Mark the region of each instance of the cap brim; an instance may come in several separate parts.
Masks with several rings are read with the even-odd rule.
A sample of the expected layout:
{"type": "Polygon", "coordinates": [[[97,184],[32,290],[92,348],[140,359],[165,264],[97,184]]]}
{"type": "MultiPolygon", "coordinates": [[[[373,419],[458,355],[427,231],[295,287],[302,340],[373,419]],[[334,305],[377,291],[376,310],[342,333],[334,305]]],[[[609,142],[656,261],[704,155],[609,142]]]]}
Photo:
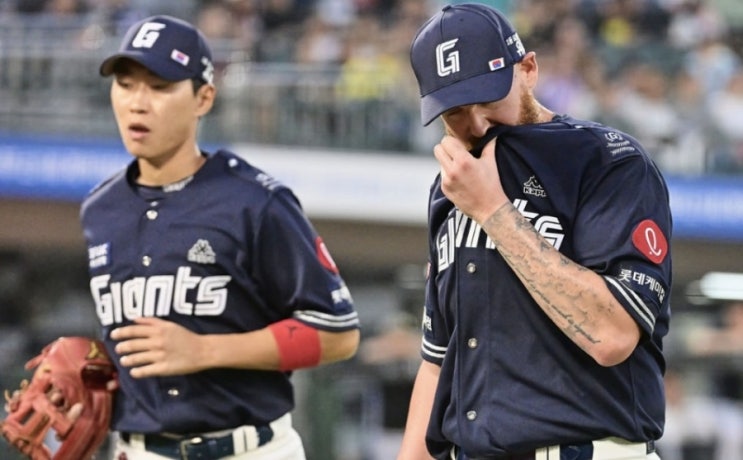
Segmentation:
{"type": "Polygon", "coordinates": [[[169,62],[152,53],[145,53],[137,51],[125,51],[114,54],[103,61],[99,69],[100,75],[106,77],[113,74],[115,65],[120,59],[130,59],[140,64],[159,77],[168,81],[179,81],[192,78],[187,69],[175,62],[169,62]]]}
{"type": "Polygon", "coordinates": [[[421,118],[424,127],[428,125],[443,113],[455,107],[497,101],[507,96],[511,89],[513,82],[513,64],[505,68],[459,81],[439,89],[421,97],[421,118]]]}

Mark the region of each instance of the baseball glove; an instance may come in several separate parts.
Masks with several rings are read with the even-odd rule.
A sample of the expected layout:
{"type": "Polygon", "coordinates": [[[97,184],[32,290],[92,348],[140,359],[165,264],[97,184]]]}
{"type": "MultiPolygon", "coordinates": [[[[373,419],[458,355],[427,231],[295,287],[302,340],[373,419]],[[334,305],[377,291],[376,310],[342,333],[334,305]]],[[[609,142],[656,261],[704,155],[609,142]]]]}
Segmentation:
{"type": "Polygon", "coordinates": [[[99,341],[83,337],[62,337],[47,345],[40,354],[27,362],[25,366],[27,370],[36,369],[30,382],[24,380],[12,396],[5,392],[7,417],[0,425],[2,433],[9,443],[32,460],[87,460],[95,453],[107,436],[111,414],[113,393],[116,386],[116,376],[115,367],[107,355],[103,344],[99,341]],[[54,455],[44,441],[50,428],[55,431],[60,444],[54,455]]]}

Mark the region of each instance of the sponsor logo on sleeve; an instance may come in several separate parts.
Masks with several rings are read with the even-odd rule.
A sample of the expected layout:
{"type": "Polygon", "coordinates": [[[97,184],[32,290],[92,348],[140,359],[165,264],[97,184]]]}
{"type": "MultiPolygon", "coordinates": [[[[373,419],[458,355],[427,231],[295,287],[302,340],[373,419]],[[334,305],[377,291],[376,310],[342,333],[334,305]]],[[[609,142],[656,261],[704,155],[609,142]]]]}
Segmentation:
{"type": "Polygon", "coordinates": [[[89,268],[93,269],[107,266],[110,262],[110,243],[99,244],[101,245],[92,246],[88,247],[89,268]]]}
{"type": "Polygon", "coordinates": [[[657,224],[649,218],[639,223],[633,232],[632,237],[633,243],[637,250],[653,263],[660,264],[665,259],[668,252],[668,244],[665,236],[657,224]]]}
{"type": "Polygon", "coordinates": [[[315,241],[316,250],[318,258],[320,262],[324,267],[330,271],[335,274],[339,274],[339,271],[330,253],[325,244],[320,236],[318,236],[315,241]]]}

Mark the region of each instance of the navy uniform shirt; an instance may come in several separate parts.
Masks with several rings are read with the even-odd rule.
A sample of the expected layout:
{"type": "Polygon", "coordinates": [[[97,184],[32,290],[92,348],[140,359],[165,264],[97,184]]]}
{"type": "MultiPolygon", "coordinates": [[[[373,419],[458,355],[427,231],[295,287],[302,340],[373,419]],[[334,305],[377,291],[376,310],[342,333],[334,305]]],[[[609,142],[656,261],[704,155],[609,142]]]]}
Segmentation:
{"type": "MultiPolygon", "coordinates": [[[[110,330],[129,324],[135,317],[152,316],[168,319],[198,334],[237,333],[258,330],[283,319],[293,318],[321,330],[337,332],[358,328],[358,319],[348,290],[323,242],[305,216],[297,199],[287,187],[228,151],[213,153],[193,177],[166,187],[145,187],[134,184],[138,171],[136,162],[92,191],[82,205],[81,216],[89,256],[90,286],[107,350],[116,359],[110,330]]],[[[120,390],[115,399],[112,428],[121,431],[154,433],[158,432],[195,433],[270,422],[294,408],[290,373],[258,370],[212,369],[184,376],[132,379],[127,368],[119,367],[120,390]]],[[[251,350],[234,350],[246,354],[251,350]]]]}
{"type": "Polygon", "coordinates": [[[626,134],[592,123],[557,116],[549,123],[507,127],[498,138],[496,159],[505,192],[513,204],[546,240],[571,260],[600,274],[611,292],[638,324],[643,334],[639,345],[624,363],[603,368],[560,331],[534,301],[479,225],[464,215],[442,194],[439,177],[431,189],[429,215],[430,266],[423,322],[422,358],[442,367],[427,436],[428,448],[439,458],[446,458],[452,444],[457,444],[468,457],[479,457],[524,452],[550,445],[588,441],[615,435],[634,442],[658,439],[663,431],[664,413],[662,337],[668,332],[671,265],[668,243],[672,225],[666,183],[636,140],[626,134]]]}

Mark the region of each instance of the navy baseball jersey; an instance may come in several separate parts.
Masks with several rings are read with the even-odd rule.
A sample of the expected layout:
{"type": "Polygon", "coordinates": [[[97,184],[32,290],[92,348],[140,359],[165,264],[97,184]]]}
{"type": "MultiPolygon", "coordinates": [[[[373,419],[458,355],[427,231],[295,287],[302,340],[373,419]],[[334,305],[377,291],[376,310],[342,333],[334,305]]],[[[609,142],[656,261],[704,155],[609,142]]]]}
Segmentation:
{"type": "MultiPolygon", "coordinates": [[[[261,329],[272,323],[292,317],[312,327],[327,331],[345,331],[359,327],[351,296],[321,238],[316,233],[291,190],[231,152],[221,151],[207,156],[207,161],[194,176],[166,187],[147,187],[135,184],[137,161],[93,190],[81,206],[81,218],[89,256],[90,287],[108,351],[116,358],[110,331],[144,315],[165,318],[200,334],[240,333],[261,329]]],[[[115,430],[145,433],[170,432],[180,433],[207,432],[239,426],[269,423],[294,408],[290,373],[239,369],[212,369],[184,376],[132,379],[127,368],[118,367],[121,388],[116,397],[112,425],[115,430]]]]}
{"type": "Polygon", "coordinates": [[[422,353],[423,358],[442,367],[426,442],[437,458],[446,458],[453,442],[469,457],[483,457],[525,451],[560,443],[585,442],[614,435],[631,441],[656,440],[663,433],[664,413],[662,337],[668,332],[671,265],[668,245],[672,224],[665,181],[636,140],[626,134],[594,123],[558,116],[549,123],[504,127],[497,141],[496,159],[504,189],[511,202],[547,241],[570,259],[600,274],[611,292],[642,329],[642,340],[628,359],[617,366],[602,367],[576,345],[546,316],[501,256],[480,226],[463,214],[442,194],[439,176],[431,189],[429,213],[430,270],[426,290],[422,353]]]}

